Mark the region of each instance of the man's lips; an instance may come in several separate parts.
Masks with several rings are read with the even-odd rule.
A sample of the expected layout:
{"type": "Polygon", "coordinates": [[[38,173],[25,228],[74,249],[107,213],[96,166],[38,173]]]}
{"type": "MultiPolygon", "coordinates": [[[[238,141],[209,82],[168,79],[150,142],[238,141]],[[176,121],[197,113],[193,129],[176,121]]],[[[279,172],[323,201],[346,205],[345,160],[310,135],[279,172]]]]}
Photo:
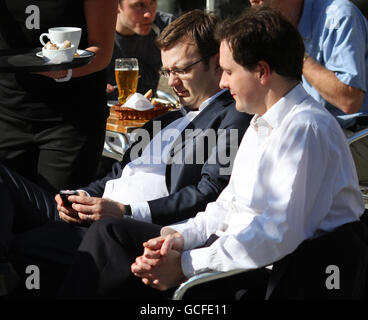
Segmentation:
{"type": "Polygon", "coordinates": [[[151,22],[142,22],[141,25],[142,26],[146,27],[151,26],[152,26],[153,22],[154,21],[149,21],[151,22]]]}
{"type": "Polygon", "coordinates": [[[180,97],[186,96],[188,95],[188,91],[186,90],[174,90],[176,94],[180,97]]]}

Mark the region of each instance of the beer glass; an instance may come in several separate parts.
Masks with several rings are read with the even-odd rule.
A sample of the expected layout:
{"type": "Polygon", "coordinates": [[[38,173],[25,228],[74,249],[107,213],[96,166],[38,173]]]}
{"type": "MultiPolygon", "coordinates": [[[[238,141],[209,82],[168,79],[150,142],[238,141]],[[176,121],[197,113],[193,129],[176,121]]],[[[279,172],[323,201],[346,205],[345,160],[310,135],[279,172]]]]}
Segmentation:
{"type": "Polygon", "coordinates": [[[135,93],[137,88],[139,74],[139,70],[138,61],[136,58],[120,58],[115,60],[115,74],[116,82],[118,87],[119,95],[119,103],[124,104],[129,96],[135,93]]]}

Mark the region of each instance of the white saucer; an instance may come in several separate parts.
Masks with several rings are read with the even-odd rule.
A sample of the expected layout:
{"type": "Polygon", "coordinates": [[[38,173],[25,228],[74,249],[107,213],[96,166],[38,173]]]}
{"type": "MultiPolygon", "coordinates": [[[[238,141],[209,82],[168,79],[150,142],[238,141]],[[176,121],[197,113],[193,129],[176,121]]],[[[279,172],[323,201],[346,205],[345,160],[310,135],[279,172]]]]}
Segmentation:
{"type": "MultiPolygon", "coordinates": [[[[77,50],[78,56],[74,56],[74,59],[78,59],[88,57],[93,56],[93,53],[89,51],[85,50],[81,50],[79,49],[77,50]]],[[[40,51],[36,53],[36,56],[42,58],[43,58],[43,54],[42,51],[40,51]]]]}

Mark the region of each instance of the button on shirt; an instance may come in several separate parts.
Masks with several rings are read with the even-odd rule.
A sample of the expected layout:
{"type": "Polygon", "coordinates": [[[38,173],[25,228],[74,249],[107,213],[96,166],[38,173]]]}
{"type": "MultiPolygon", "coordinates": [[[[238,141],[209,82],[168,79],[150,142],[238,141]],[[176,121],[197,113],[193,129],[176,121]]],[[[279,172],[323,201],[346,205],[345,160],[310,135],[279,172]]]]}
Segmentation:
{"type": "Polygon", "coordinates": [[[167,160],[169,157],[169,153],[175,141],[181,134],[181,133],[195,117],[217,97],[226,90],[221,90],[213,96],[202,103],[197,111],[186,112],[185,116],[174,121],[157,133],[143,151],[141,156],[126,165],[123,170],[121,178],[107,181],[103,197],[131,206],[132,212],[132,217],[140,221],[152,222],[148,201],[168,196],[168,192],[165,179],[167,160]]]}
{"type": "MultiPolygon", "coordinates": [[[[350,1],[342,0],[304,0],[304,4],[303,13],[298,28],[304,40],[305,48],[306,52],[314,59],[327,69],[333,71],[338,79],[345,84],[357,88],[361,89],[366,93],[368,89],[368,22],[355,6],[350,1]]],[[[368,95],[366,95],[362,106],[358,113],[348,115],[339,109],[333,106],[325,100],[309,82],[303,77],[303,85],[308,93],[321,103],[326,106],[329,110],[337,119],[342,127],[347,128],[355,123],[355,118],[362,115],[368,115],[368,95]]]]}
{"type": "Polygon", "coordinates": [[[345,223],[354,221],[364,212],[364,206],[358,183],[354,165],[346,139],[339,125],[332,115],[306,93],[302,86],[298,85],[274,105],[262,116],[255,115],[244,136],[235,159],[232,174],[228,185],[219,196],[218,200],[207,205],[206,209],[185,223],[162,228],[163,236],[174,229],[184,236],[184,251],[182,255],[182,268],[187,277],[209,270],[226,271],[238,268],[253,269],[269,265],[295,250],[303,240],[314,237],[345,223]],[[204,244],[211,234],[216,234],[220,237],[210,247],[194,249],[204,244]]]}

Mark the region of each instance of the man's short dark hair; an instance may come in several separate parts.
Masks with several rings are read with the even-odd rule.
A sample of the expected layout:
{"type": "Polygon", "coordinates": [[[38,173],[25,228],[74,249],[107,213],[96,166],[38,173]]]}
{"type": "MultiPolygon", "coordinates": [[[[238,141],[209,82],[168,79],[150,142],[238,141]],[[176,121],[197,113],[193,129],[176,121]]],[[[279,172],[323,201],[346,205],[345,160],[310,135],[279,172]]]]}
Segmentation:
{"type": "Polygon", "coordinates": [[[201,10],[197,9],[187,12],[169,24],[161,33],[156,40],[157,46],[161,49],[166,49],[170,47],[180,40],[187,38],[195,43],[202,58],[216,54],[219,50],[219,43],[215,38],[215,30],[220,18],[213,13],[206,13],[201,10]]]}
{"type": "Polygon", "coordinates": [[[246,8],[240,16],[234,21],[226,20],[223,24],[219,25],[216,31],[216,37],[219,42],[226,41],[229,45],[232,51],[234,60],[248,70],[253,70],[258,65],[259,61],[263,61],[267,62],[271,70],[276,72],[282,76],[300,81],[302,76],[303,58],[305,50],[303,40],[297,29],[279,12],[268,7],[263,6],[246,8]]]}

